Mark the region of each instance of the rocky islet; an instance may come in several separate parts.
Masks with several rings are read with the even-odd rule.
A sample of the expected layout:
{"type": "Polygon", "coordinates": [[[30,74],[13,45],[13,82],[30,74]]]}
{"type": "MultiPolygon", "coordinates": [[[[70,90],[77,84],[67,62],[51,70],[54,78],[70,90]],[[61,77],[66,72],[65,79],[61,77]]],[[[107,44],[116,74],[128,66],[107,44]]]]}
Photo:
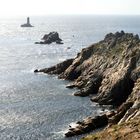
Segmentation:
{"type": "Polygon", "coordinates": [[[50,44],[54,42],[57,44],[63,44],[62,40],[59,36],[58,32],[50,32],[49,34],[45,34],[42,39],[44,41],[36,42],[34,43],[36,44],[50,44]]]}

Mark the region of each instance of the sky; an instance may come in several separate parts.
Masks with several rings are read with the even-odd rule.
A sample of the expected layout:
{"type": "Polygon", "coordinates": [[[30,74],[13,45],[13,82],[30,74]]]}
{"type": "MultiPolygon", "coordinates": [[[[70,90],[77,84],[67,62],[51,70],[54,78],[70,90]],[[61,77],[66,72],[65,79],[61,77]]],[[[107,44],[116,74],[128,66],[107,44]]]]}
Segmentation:
{"type": "Polygon", "coordinates": [[[61,15],[86,14],[105,15],[140,15],[140,0],[0,0],[0,17],[5,16],[22,16],[41,15],[61,15]]]}

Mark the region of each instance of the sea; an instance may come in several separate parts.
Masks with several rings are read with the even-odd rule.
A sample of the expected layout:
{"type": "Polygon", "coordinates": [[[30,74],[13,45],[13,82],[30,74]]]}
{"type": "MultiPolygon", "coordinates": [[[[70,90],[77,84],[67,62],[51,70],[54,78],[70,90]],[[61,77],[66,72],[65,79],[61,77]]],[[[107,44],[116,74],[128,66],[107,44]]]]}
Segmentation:
{"type": "Polygon", "coordinates": [[[118,31],[124,30],[125,32],[129,32],[140,35],[140,16],[104,16],[82,15],[70,15],[68,16],[34,16],[30,17],[31,23],[34,27],[32,28],[21,28],[20,25],[26,22],[26,17],[14,17],[4,18],[0,17],[0,140],[77,140],[82,137],[65,138],[64,134],[68,129],[70,125],[88,116],[95,116],[102,112],[102,108],[95,103],[91,102],[89,97],[76,97],[72,94],[78,90],[76,89],[67,89],[66,86],[72,82],[58,79],[56,75],[49,75],[41,73],[36,75],[33,70],[49,67],[54,65],[67,59],[76,57],[77,53],[81,51],[84,48],[103,39],[106,34],[112,32],[114,33],[118,31]],[[62,39],[64,44],[61,45],[53,43],[48,45],[35,44],[36,41],[40,41],[42,37],[52,31],[57,31],[62,39]]]}

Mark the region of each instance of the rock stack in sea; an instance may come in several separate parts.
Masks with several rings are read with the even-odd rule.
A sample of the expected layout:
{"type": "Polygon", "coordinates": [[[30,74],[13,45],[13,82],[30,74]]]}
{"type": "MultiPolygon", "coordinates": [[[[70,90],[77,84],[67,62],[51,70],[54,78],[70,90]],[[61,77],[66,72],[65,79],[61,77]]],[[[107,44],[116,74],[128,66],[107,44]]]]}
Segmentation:
{"type": "Polygon", "coordinates": [[[36,42],[34,43],[36,44],[50,44],[54,42],[57,44],[63,44],[62,40],[59,36],[58,32],[50,32],[49,34],[45,34],[42,39],[44,41],[36,42]]]}
{"type": "MultiPolygon", "coordinates": [[[[52,67],[39,70],[35,70],[35,72],[42,72],[50,74],[58,74],[60,78],[73,81],[74,82],[70,85],[66,87],[71,88],[77,87],[79,90],[73,95],[84,97],[90,95],[95,95],[91,99],[91,101],[99,103],[101,105],[112,105],[115,109],[114,113],[110,112],[106,113],[101,116],[98,116],[88,119],[88,121],[81,121],[78,126],[74,128],[70,128],[66,136],[70,136],[82,134],[93,130],[99,127],[104,126],[108,124],[107,130],[111,128],[113,124],[121,127],[121,124],[127,124],[128,122],[132,123],[136,120],[140,121],[140,40],[138,35],[134,35],[131,33],[124,33],[122,30],[121,32],[111,33],[107,34],[103,40],[88,47],[83,49],[74,59],[70,59],[60,63],[52,67]],[[100,117],[104,118],[105,123],[101,123],[102,125],[95,124],[96,121],[92,121],[98,118],[100,121],[100,117]]],[[[136,127],[138,132],[140,131],[140,128],[136,127]]]]}

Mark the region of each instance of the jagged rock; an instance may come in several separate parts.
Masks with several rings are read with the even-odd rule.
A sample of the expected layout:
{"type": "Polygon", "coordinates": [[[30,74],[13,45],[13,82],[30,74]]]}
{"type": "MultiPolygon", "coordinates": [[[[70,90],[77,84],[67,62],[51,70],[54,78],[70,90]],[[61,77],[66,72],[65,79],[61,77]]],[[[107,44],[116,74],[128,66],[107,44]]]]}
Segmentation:
{"type": "Polygon", "coordinates": [[[108,118],[105,114],[103,115],[102,115],[94,117],[89,117],[85,119],[81,122],[77,122],[78,125],[74,128],[70,128],[69,131],[64,135],[67,137],[71,137],[75,135],[78,135],[86,133],[91,131],[97,128],[100,128],[105,126],[105,124],[106,126],[108,122],[108,118]]]}
{"type": "Polygon", "coordinates": [[[122,30],[120,33],[118,32],[114,34],[112,33],[106,35],[104,40],[101,41],[92,45],[87,48],[82,49],[81,53],[78,53],[76,57],[73,61],[68,67],[63,69],[63,64],[59,67],[58,65],[50,68],[49,71],[41,71],[43,72],[51,74],[59,74],[59,78],[61,78],[74,81],[72,86],[70,87],[78,87],[79,91],[73,95],[80,96],[87,96],[90,94],[97,94],[96,98],[95,95],[91,100],[99,103],[100,104],[111,104],[115,106],[117,105],[117,106],[124,102],[127,98],[131,92],[134,85],[134,83],[130,75],[131,75],[132,71],[136,68],[136,64],[139,58],[140,53],[140,49],[139,47],[140,41],[138,35],[134,36],[133,34],[125,33],[122,30]],[[56,72],[54,71],[59,71],[58,70],[62,72],[56,72]]]}
{"type": "Polygon", "coordinates": [[[109,119],[109,125],[116,124],[120,121],[123,116],[124,116],[128,109],[130,109],[130,108],[133,104],[133,102],[125,102],[127,103],[123,103],[119,108],[117,111],[117,113],[109,119]]]}
{"type": "Polygon", "coordinates": [[[39,70],[35,69],[37,70],[34,71],[35,73],[40,72],[52,74],[59,74],[66,70],[72,63],[73,61],[73,59],[69,59],[65,61],[61,63],[60,63],[55,66],[52,67],[39,70]]]}
{"type": "MultiPolygon", "coordinates": [[[[37,70],[34,72],[42,72],[50,74],[58,74],[60,78],[73,81],[73,83],[67,87],[72,88],[76,87],[80,90],[73,95],[80,96],[84,97],[90,94],[94,94],[91,100],[98,103],[102,105],[112,105],[118,110],[114,114],[106,115],[109,120],[109,125],[126,122],[135,118],[140,118],[140,58],[140,41],[138,35],[134,35],[130,33],[125,33],[123,31],[114,33],[107,34],[103,40],[88,47],[83,49],[80,53],[77,54],[76,58],[70,60],[70,62],[65,61],[61,63],[50,68],[45,69],[41,70],[37,70]]],[[[87,125],[82,125],[86,122],[80,122],[79,127],[75,129],[71,128],[71,130],[65,136],[72,136],[78,134],[82,134],[92,129],[93,131],[93,126],[91,122],[87,125]]]]}
{"type": "MultiPolygon", "coordinates": [[[[140,119],[140,78],[138,78],[135,83],[133,90],[131,94],[127,100],[126,103],[127,105],[129,102],[133,102],[132,103],[131,107],[127,109],[125,113],[121,118],[119,122],[119,124],[124,123],[122,122],[126,122],[137,117],[137,118],[139,117],[140,119]]],[[[120,108],[122,109],[121,106],[120,108]]]]}
{"type": "Polygon", "coordinates": [[[90,78],[86,85],[83,87],[85,88],[83,88],[79,91],[78,91],[75,93],[74,94],[75,96],[79,96],[84,97],[89,95],[90,94],[96,94],[97,93],[99,88],[101,84],[102,78],[101,76],[96,76],[98,77],[95,76],[91,78],[90,78]]]}
{"type": "Polygon", "coordinates": [[[35,44],[50,44],[54,42],[56,42],[58,44],[63,44],[62,39],[60,39],[59,34],[56,32],[50,32],[49,34],[45,34],[42,39],[43,40],[45,40],[40,42],[35,42],[35,44]]]}

